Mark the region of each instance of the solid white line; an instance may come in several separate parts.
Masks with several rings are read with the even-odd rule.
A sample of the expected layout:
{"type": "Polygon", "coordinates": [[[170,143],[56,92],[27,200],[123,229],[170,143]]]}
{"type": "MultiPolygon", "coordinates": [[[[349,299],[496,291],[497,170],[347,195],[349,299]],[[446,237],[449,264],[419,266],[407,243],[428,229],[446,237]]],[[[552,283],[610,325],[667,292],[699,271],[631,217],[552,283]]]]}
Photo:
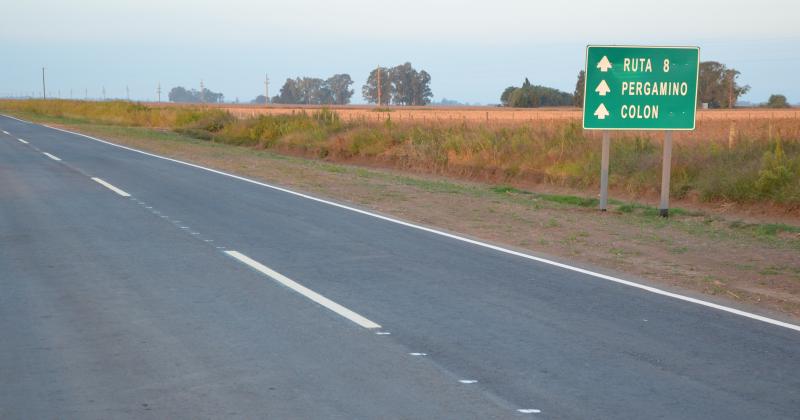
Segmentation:
{"type": "Polygon", "coordinates": [[[130,197],[130,194],[99,178],[93,177],[91,179],[100,184],[113,191],[119,195],[123,197],[130,197]]]}
{"type": "Polygon", "coordinates": [[[5,116],[4,117],[12,119],[26,124],[33,124],[33,123],[16,118],[15,117],[3,114],[0,114],[1,115],[5,116]]]}
{"type": "Polygon", "coordinates": [[[800,326],[718,304],[686,296],[630,281],[531,255],[430,228],[411,223],[326,200],[225,172],[195,164],[147,152],[107,141],[83,134],[45,125],[44,126],[49,128],[78,136],[119,148],[152,157],[188,166],[290,194],[307,199],[415,229],[504,253],[609,281],[643,290],[649,292],[718,310],[800,332],[800,326]]]}
{"type": "Polygon", "coordinates": [[[337,303],[325,297],[252,259],[247,256],[236,251],[228,250],[225,253],[256,270],[313,301],[364,328],[371,329],[381,328],[380,325],[337,303]]]}
{"type": "Polygon", "coordinates": [[[61,161],[61,159],[49,153],[45,152],[42,153],[51,159],[55,161],[61,161]]]}
{"type": "Polygon", "coordinates": [[[25,140],[20,138],[17,139],[17,140],[22,143],[24,144],[28,144],[30,143],[25,140]]]}

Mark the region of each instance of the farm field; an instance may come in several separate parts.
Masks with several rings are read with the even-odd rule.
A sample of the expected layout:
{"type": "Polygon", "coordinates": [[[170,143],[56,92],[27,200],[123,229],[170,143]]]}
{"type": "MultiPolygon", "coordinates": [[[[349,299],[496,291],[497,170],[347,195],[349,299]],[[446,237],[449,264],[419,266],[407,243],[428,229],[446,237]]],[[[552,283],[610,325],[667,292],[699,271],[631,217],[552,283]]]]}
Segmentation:
{"type": "MultiPolygon", "coordinates": [[[[512,108],[490,107],[441,107],[435,106],[415,107],[384,106],[379,108],[375,106],[332,106],[328,107],[314,106],[272,104],[268,105],[232,104],[206,104],[207,107],[223,109],[240,118],[252,117],[262,115],[289,115],[306,112],[310,114],[323,108],[333,110],[343,121],[384,121],[389,118],[394,122],[442,122],[521,123],[546,120],[570,120],[581,121],[581,110],[577,108],[512,108]]],[[[733,110],[722,109],[718,110],[698,110],[697,121],[739,121],[792,119],[800,121],[800,110],[793,109],[742,108],[733,110]]],[[[151,106],[196,106],[159,103],[147,103],[151,106]]]]}

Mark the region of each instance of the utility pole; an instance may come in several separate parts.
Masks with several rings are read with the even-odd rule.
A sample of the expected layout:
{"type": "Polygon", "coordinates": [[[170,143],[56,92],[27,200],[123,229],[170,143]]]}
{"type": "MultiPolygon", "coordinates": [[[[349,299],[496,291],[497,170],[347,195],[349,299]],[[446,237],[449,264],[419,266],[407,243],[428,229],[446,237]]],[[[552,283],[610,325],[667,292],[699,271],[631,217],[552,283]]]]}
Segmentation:
{"type": "Polygon", "coordinates": [[[200,85],[200,99],[203,104],[205,101],[204,94],[204,90],[205,90],[203,81],[201,78],[200,85]]]}
{"type": "Polygon", "coordinates": [[[378,98],[377,104],[379,108],[381,105],[381,68],[382,67],[378,66],[377,73],[377,94],[378,98]]]}
{"type": "Polygon", "coordinates": [[[269,104],[269,81],[268,74],[265,74],[265,105],[269,104]]]}
{"type": "Polygon", "coordinates": [[[42,67],[42,85],[43,89],[42,93],[43,99],[46,99],[46,93],[45,74],[45,67],[42,67]]]}
{"type": "Polygon", "coordinates": [[[127,84],[126,86],[126,95],[127,101],[130,101],[129,88],[127,84]]]}
{"type": "Polygon", "coordinates": [[[104,102],[106,99],[106,91],[104,86],[102,86],[102,96],[104,102]]]}
{"type": "Polygon", "coordinates": [[[89,99],[88,97],[88,88],[85,88],[85,100],[89,101],[87,100],[89,99]]]}
{"type": "Polygon", "coordinates": [[[156,92],[157,92],[158,101],[160,104],[161,100],[161,86],[159,81],[157,88],[156,92]]]}

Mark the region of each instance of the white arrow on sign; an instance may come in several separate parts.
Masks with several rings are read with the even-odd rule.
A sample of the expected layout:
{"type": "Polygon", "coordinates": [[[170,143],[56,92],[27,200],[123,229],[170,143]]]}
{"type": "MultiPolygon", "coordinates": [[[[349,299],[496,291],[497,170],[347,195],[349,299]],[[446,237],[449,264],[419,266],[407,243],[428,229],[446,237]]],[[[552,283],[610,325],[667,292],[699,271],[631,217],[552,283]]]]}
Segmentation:
{"type": "Polygon", "coordinates": [[[601,103],[598,107],[594,113],[594,114],[598,119],[603,120],[608,116],[610,115],[610,114],[604,105],[604,104],[601,103]]]}
{"type": "Polygon", "coordinates": [[[600,96],[604,96],[611,91],[608,85],[605,80],[601,80],[601,81],[595,90],[600,96]]]}
{"type": "Polygon", "coordinates": [[[598,63],[596,67],[602,72],[607,72],[608,70],[609,69],[613,67],[611,63],[608,59],[607,56],[603,56],[601,60],[598,63]]]}

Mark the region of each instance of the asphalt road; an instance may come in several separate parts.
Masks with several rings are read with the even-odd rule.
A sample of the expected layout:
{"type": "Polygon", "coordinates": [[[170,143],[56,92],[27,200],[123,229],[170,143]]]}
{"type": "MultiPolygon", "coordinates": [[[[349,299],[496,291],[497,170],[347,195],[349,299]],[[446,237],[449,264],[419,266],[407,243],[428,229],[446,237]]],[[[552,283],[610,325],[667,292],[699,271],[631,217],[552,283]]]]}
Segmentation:
{"type": "Polygon", "coordinates": [[[200,418],[355,419],[624,418],[736,419],[800,417],[800,331],[789,325],[722,310],[385,219],[244,180],[0,116],[0,158],[0,418],[200,418]]]}

